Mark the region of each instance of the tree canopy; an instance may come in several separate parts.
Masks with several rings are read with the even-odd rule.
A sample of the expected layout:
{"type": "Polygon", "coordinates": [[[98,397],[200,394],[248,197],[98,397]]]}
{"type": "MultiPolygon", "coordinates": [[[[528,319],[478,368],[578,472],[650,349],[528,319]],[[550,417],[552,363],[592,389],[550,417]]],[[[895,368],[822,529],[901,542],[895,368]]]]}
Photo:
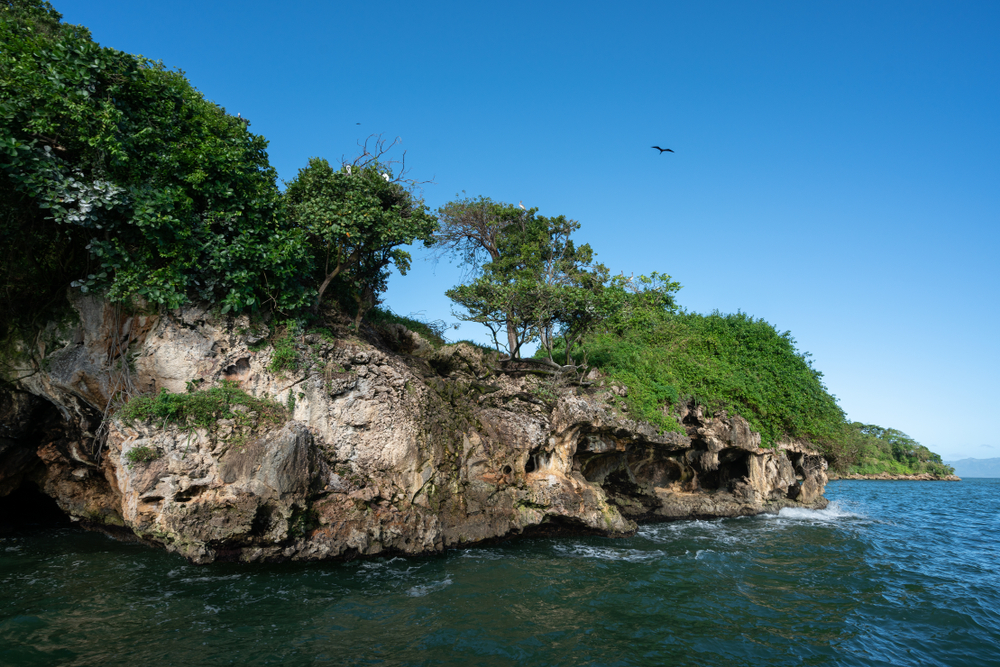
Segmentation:
{"type": "MultiPolygon", "coordinates": [[[[607,279],[607,270],[602,266],[592,264],[594,254],[589,245],[576,246],[571,237],[580,224],[563,216],[549,218],[522,211],[520,215],[496,233],[490,261],[482,265],[479,275],[472,281],[449,290],[446,294],[467,312],[460,317],[487,325],[498,347],[503,347],[498,334],[505,329],[507,336],[506,349],[511,358],[517,358],[524,344],[537,339],[547,352],[547,361],[553,364],[552,347],[556,336],[564,336],[567,351],[594,322],[601,318],[603,304],[599,296],[607,279]]],[[[567,353],[566,364],[571,360],[567,353]]]]}
{"type": "Polygon", "coordinates": [[[287,185],[285,195],[290,223],[304,234],[304,243],[310,260],[310,274],[316,289],[315,309],[319,307],[332,282],[338,280],[339,294],[348,296],[354,305],[356,321],[360,320],[366,310],[377,303],[377,294],[384,291],[389,266],[393,265],[405,276],[410,264],[410,254],[398,247],[418,241],[430,242],[438,221],[413,194],[393,179],[387,167],[377,162],[364,165],[345,165],[335,171],[325,159],[313,158],[287,185]]]}
{"type": "Polygon", "coordinates": [[[46,3],[12,0],[5,3],[0,29],[0,172],[6,207],[0,232],[7,250],[3,268],[6,318],[15,316],[18,302],[57,299],[67,277],[83,290],[100,289],[114,300],[138,296],[151,303],[175,307],[193,297],[220,303],[224,311],[267,304],[293,309],[306,299],[306,288],[298,282],[301,257],[293,231],[280,225],[281,196],[265,150],[268,142],[248,131],[248,123],[205,99],[179,72],[169,71],[160,63],[95,44],[84,28],[59,22],[59,16],[46,3]],[[10,249],[33,248],[31,256],[10,249]]]}
{"type": "Polygon", "coordinates": [[[591,332],[619,326],[651,310],[674,310],[673,295],[680,286],[665,275],[654,273],[652,278],[635,279],[611,275],[606,267],[594,261],[595,253],[589,244],[577,244],[572,236],[580,229],[580,223],[562,216],[550,217],[538,215],[537,210],[496,202],[486,197],[458,199],[439,209],[442,227],[435,235],[435,246],[440,254],[451,254],[469,269],[470,281],[450,289],[446,294],[463,310],[458,317],[488,326],[497,349],[506,350],[510,359],[517,359],[524,344],[538,340],[545,361],[552,366],[573,365],[574,347],[580,345],[591,332]],[[557,363],[553,352],[559,347],[562,363],[557,363]]]}
{"type": "Polygon", "coordinates": [[[65,24],[48,3],[38,0],[5,0],[0,7],[0,198],[0,282],[0,336],[43,315],[44,305],[62,303],[69,284],[119,301],[138,297],[151,304],[173,308],[193,299],[219,305],[222,311],[271,308],[294,314],[332,294],[359,319],[384,290],[390,264],[405,274],[411,258],[400,246],[429,239],[437,222],[413,192],[413,182],[391,174],[391,163],[377,160],[387,148],[379,139],[374,157],[365,144],[362,157],[339,171],[314,157],[281,194],[266,153],[267,140],[250,132],[248,120],[230,115],[193,88],[181,72],[168,70],[163,64],[97,45],[83,27],[65,24]]]}

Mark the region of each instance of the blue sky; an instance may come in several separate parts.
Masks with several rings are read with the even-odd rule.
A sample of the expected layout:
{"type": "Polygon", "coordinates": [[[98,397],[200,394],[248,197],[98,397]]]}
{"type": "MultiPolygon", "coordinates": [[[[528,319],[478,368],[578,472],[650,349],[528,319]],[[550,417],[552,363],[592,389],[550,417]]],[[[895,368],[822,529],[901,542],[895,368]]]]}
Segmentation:
{"type": "MultiPolygon", "coordinates": [[[[582,222],[581,236],[614,272],[667,272],[682,283],[681,305],[698,312],[742,310],[793,333],[851,419],[899,428],[948,458],[1000,456],[1000,438],[990,424],[1000,405],[998,335],[1000,296],[1000,2],[895,2],[467,3],[184,1],[54,0],[67,21],[86,25],[100,44],[156,59],[184,71],[206,97],[252,120],[251,130],[269,138],[271,162],[287,180],[312,157],[354,157],[358,142],[374,132],[401,139],[412,178],[435,181],[423,190],[432,209],[463,192],[538,207],[543,215],[566,215],[582,222]],[[675,149],[659,156],[652,144],[675,149]]],[[[391,280],[385,303],[398,313],[455,321],[443,292],[460,280],[457,267],[423,261],[419,250],[410,275],[391,280]]],[[[482,335],[466,324],[453,339],[482,335]]]]}

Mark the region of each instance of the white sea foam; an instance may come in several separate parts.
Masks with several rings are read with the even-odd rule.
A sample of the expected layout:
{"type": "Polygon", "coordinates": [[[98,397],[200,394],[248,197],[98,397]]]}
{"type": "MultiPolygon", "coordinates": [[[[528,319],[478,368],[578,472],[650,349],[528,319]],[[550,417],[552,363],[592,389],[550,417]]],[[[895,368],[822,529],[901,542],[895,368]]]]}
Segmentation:
{"type": "Polygon", "coordinates": [[[849,519],[866,518],[845,508],[835,500],[824,509],[816,510],[800,508],[782,508],[777,515],[769,515],[769,518],[796,521],[804,521],[818,523],[829,523],[849,519]]]}
{"type": "Polygon", "coordinates": [[[438,581],[429,583],[425,585],[417,585],[410,588],[406,593],[411,597],[422,597],[434,592],[442,590],[453,583],[449,575],[445,579],[438,581]]]}
{"type": "Polygon", "coordinates": [[[234,575],[214,576],[186,577],[179,580],[182,583],[204,583],[235,580],[242,578],[243,575],[239,574],[232,574],[234,575]]]}
{"type": "Polygon", "coordinates": [[[460,556],[463,558],[468,558],[488,560],[500,560],[508,557],[506,553],[501,549],[485,548],[472,548],[461,551],[460,556]]]}
{"type": "Polygon", "coordinates": [[[557,545],[556,550],[562,555],[571,557],[586,558],[614,561],[643,562],[662,559],[666,554],[659,550],[651,550],[628,549],[578,544],[570,544],[566,545],[557,545]]]}

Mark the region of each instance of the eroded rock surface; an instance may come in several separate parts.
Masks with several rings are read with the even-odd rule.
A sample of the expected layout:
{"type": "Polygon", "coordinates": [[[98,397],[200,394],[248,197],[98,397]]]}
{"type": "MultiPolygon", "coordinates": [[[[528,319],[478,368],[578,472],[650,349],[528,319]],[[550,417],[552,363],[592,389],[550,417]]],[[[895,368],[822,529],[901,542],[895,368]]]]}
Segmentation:
{"type": "Polygon", "coordinates": [[[534,531],[575,531],[615,536],[631,534],[640,521],[755,514],[788,506],[823,507],[827,463],[805,443],[784,443],[766,450],[745,420],[688,406],[681,415],[687,433],[658,433],[650,425],[629,420],[612,401],[623,387],[554,387],[530,373],[494,374],[486,353],[464,343],[437,350],[401,326],[383,332],[383,346],[311,333],[297,338],[298,369],[272,373],[272,348],[261,344],[263,326],[241,317],[224,319],[194,307],[161,316],[124,317],[96,299],[78,298],[79,323],[49,330],[42,351],[26,348],[18,388],[0,408],[8,433],[0,434],[0,496],[28,480],[56,499],[65,512],[96,526],[117,527],[195,561],[311,559],[392,553],[418,554],[534,531]],[[180,392],[229,380],[253,396],[272,399],[292,409],[284,424],[265,424],[249,414],[201,429],[112,419],[105,444],[94,437],[109,397],[118,384],[109,370],[117,363],[132,369],[129,381],[142,390],[180,392]],[[129,455],[140,447],[149,457],[129,455]]]}

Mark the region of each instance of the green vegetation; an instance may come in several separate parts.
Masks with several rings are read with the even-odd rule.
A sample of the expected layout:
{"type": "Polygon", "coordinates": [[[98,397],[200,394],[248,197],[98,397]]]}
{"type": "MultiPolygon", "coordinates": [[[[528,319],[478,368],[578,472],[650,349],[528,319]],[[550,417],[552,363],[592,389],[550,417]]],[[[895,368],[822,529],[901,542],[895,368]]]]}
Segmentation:
{"type": "Polygon", "coordinates": [[[739,313],[731,315],[662,312],[658,317],[635,318],[618,329],[596,333],[586,341],[591,363],[628,388],[626,402],[632,415],[671,431],[679,428],[674,414],[681,403],[693,401],[712,411],[724,409],[746,418],[768,446],[785,436],[808,439],[823,446],[835,442],[844,420],[843,412],[822,385],[820,373],[814,369],[805,355],[799,354],[789,333],[780,333],[764,321],[739,313]]]}
{"type": "Polygon", "coordinates": [[[299,366],[299,353],[296,347],[296,338],[299,328],[295,321],[286,321],[284,332],[272,341],[273,349],[269,370],[275,373],[296,370],[299,366]]]}
{"type": "Polygon", "coordinates": [[[535,356],[558,368],[554,355],[557,347],[566,365],[572,365],[575,348],[590,334],[633,317],[637,308],[674,309],[673,293],[680,287],[667,276],[655,273],[635,281],[622,275],[612,277],[606,267],[594,261],[595,253],[588,244],[577,245],[572,238],[581,224],[564,216],[548,217],[537,215],[537,209],[526,209],[480,197],[456,200],[438,210],[442,225],[435,234],[434,245],[440,254],[451,254],[470,270],[472,281],[448,290],[447,295],[464,311],[457,314],[461,319],[481,323],[489,329],[497,350],[504,350],[510,359],[518,359],[523,346],[537,340],[543,353],[535,356]]]}
{"type": "MultiPolygon", "coordinates": [[[[580,223],[482,197],[457,199],[430,214],[403,170],[395,171],[380,137],[352,162],[337,166],[313,157],[281,193],[266,154],[267,140],[248,131],[250,123],[207,100],[179,73],[158,62],[96,45],[85,27],[70,25],[44,0],[0,0],[0,340],[37,340],[39,329],[65,311],[67,287],[153,308],[174,308],[190,301],[209,303],[220,313],[268,310],[280,324],[271,337],[271,372],[291,372],[312,361],[299,351],[303,330],[331,338],[348,316],[357,335],[365,318],[376,328],[399,322],[437,346],[445,344],[443,324],[402,317],[378,306],[392,267],[405,275],[412,259],[403,247],[421,240],[466,266],[470,280],[448,291],[463,319],[487,325],[497,348],[516,360],[525,345],[538,342],[539,373],[569,377],[593,365],[629,389],[623,402],[631,416],[674,431],[681,404],[691,401],[744,416],[770,446],[785,436],[814,442],[839,470],[944,471],[939,458],[898,431],[849,422],[789,333],[741,313],[701,315],[679,311],[674,297],[680,286],[665,274],[633,277],[612,276],[589,245],[574,242],[580,223]]],[[[126,421],[155,419],[189,428],[213,428],[218,419],[283,421],[287,413],[279,404],[250,397],[230,383],[200,391],[193,382],[188,393],[133,398],[118,413],[126,421]]],[[[292,411],[297,399],[290,389],[285,404],[292,411]]]]}
{"type": "Polygon", "coordinates": [[[410,255],[398,247],[420,240],[427,242],[438,225],[436,219],[426,211],[426,207],[399,183],[394,181],[388,166],[371,157],[334,170],[326,160],[315,158],[288,183],[285,195],[290,221],[303,235],[305,248],[313,260],[310,264],[313,284],[317,286],[315,307],[317,311],[332,282],[337,279],[341,303],[354,311],[356,327],[368,309],[377,303],[377,295],[385,289],[390,266],[394,265],[401,275],[405,275],[410,265],[410,255]]]}
{"type": "Polygon", "coordinates": [[[577,246],[571,238],[581,225],[564,217],[546,218],[530,210],[481,197],[456,200],[439,209],[442,224],[434,239],[440,254],[449,254],[470,269],[471,280],[448,291],[448,296],[463,310],[462,319],[482,323],[490,330],[496,347],[515,360],[524,345],[537,340],[540,346],[534,358],[563,369],[601,368],[610,381],[627,387],[623,403],[630,416],[652,423],[665,431],[684,430],[678,421],[682,406],[692,402],[704,406],[710,413],[722,410],[744,417],[761,436],[764,447],[786,438],[805,439],[819,448],[839,471],[852,466],[886,469],[938,470],[932,454],[910,440],[904,448],[885,445],[886,429],[876,438],[873,426],[862,432],[848,422],[834,397],[829,394],[807,354],[798,352],[789,331],[782,333],[763,320],[740,313],[703,315],[678,311],[674,295],[681,286],[664,274],[634,277],[610,276],[606,268],[594,262],[594,251],[586,244],[577,246]]]}
{"type": "Polygon", "coordinates": [[[253,397],[240,390],[235,382],[223,381],[221,386],[179,394],[170,393],[165,388],[156,396],[135,396],[118,411],[117,416],[126,423],[160,421],[164,424],[176,424],[186,428],[214,428],[219,419],[232,419],[249,422],[248,412],[254,412],[261,421],[278,424],[283,422],[287,416],[283,407],[274,402],[253,397]],[[245,410],[233,409],[241,405],[245,410]]]}
{"type": "Polygon", "coordinates": [[[861,474],[877,474],[881,472],[904,475],[927,473],[938,476],[954,474],[954,468],[943,463],[941,457],[898,430],[856,422],[848,425],[845,429],[846,434],[837,453],[839,457],[836,467],[841,472],[861,474]]]}
{"type": "Polygon", "coordinates": [[[447,343],[443,336],[446,327],[444,322],[438,321],[427,322],[415,318],[397,315],[387,308],[375,307],[369,312],[368,319],[375,328],[387,324],[400,324],[421,336],[435,348],[439,348],[447,343]]]}
{"type": "Polygon", "coordinates": [[[207,100],[179,73],[157,62],[96,45],[86,28],[62,23],[60,15],[44,0],[0,0],[0,275],[0,338],[27,336],[64,306],[69,285],[119,301],[135,299],[171,309],[193,300],[217,305],[221,312],[268,309],[303,319],[331,294],[358,323],[384,290],[390,264],[405,274],[411,257],[398,246],[429,238],[437,223],[413,192],[414,182],[393,173],[382,142],[339,170],[314,157],[281,194],[266,154],[267,140],[248,131],[249,122],[207,100]]]}
{"type": "Polygon", "coordinates": [[[147,463],[160,458],[161,454],[154,448],[145,445],[141,445],[132,448],[125,453],[125,458],[129,466],[139,463],[147,463]]]}
{"type": "Polygon", "coordinates": [[[306,259],[294,228],[281,224],[281,196],[265,150],[267,141],[247,131],[247,123],[205,99],[179,72],[169,71],[162,64],[97,45],[84,27],[60,23],[60,15],[42,0],[4,0],[0,5],[0,189],[4,200],[0,215],[0,281],[0,336],[39,313],[38,304],[59,304],[71,282],[82,291],[99,290],[114,301],[135,297],[173,308],[193,298],[220,304],[223,311],[268,305],[288,309],[307,302],[307,286],[300,281],[306,259]]]}

